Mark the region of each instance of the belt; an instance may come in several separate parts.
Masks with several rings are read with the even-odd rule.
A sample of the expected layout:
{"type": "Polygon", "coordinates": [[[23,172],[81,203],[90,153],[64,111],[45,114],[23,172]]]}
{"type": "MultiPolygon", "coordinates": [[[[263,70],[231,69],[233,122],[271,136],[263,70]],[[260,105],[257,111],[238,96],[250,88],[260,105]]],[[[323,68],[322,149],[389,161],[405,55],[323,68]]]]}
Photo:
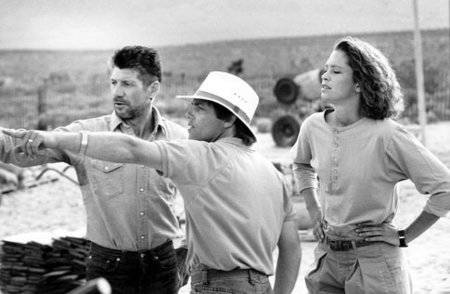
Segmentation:
{"type": "Polygon", "coordinates": [[[205,268],[206,269],[194,269],[191,275],[191,279],[193,283],[199,282],[204,281],[202,282],[207,282],[211,280],[221,279],[228,278],[247,278],[250,280],[258,280],[267,279],[267,275],[261,272],[257,271],[253,269],[237,269],[229,271],[225,271],[205,268]]]}
{"type": "Polygon", "coordinates": [[[331,250],[336,251],[347,251],[361,247],[372,245],[376,242],[370,242],[363,240],[334,240],[327,237],[326,238],[325,243],[328,245],[331,250]]]}
{"type": "Polygon", "coordinates": [[[121,250],[109,248],[104,247],[93,242],[91,242],[90,251],[100,255],[105,255],[119,257],[124,257],[128,256],[131,257],[138,256],[142,256],[147,254],[154,255],[158,256],[166,253],[174,249],[172,242],[172,240],[168,240],[168,241],[158,246],[148,250],[132,251],[121,250]]]}

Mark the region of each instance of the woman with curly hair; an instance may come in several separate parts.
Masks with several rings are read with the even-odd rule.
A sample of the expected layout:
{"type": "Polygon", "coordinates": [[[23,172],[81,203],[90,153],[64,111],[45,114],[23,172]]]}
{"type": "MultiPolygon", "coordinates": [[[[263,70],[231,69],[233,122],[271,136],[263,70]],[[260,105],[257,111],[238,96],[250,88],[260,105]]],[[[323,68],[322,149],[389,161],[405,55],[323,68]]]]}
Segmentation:
{"type": "Polygon", "coordinates": [[[312,269],[306,277],[306,285],[311,293],[411,293],[412,288],[401,249],[420,235],[450,210],[450,171],[413,136],[392,119],[402,110],[402,93],[395,74],[386,57],[378,50],[368,43],[355,38],[347,37],[337,42],[325,65],[325,71],[322,76],[321,99],[332,107],[310,116],[303,122],[296,146],[296,156],[294,160],[295,172],[299,188],[314,224],[314,233],[320,241],[315,251],[315,262],[312,269]],[[409,178],[420,192],[431,195],[422,212],[408,227],[400,229],[391,223],[397,211],[398,197],[395,191],[395,184],[409,178]]]}

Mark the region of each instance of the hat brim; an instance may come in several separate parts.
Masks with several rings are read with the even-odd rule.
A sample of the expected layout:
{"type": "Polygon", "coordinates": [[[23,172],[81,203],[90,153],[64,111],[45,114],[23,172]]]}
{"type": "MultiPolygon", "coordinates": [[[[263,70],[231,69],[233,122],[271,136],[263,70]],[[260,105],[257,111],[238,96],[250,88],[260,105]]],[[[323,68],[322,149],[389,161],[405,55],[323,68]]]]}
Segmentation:
{"type": "Polygon", "coordinates": [[[178,99],[183,99],[188,100],[199,99],[213,102],[218,104],[226,108],[227,109],[237,117],[244,125],[248,130],[253,137],[254,137],[255,141],[257,140],[256,134],[255,133],[247,122],[240,118],[239,114],[238,114],[231,108],[227,105],[213,98],[199,95],[176,95],[177,100],[178,99]]]}

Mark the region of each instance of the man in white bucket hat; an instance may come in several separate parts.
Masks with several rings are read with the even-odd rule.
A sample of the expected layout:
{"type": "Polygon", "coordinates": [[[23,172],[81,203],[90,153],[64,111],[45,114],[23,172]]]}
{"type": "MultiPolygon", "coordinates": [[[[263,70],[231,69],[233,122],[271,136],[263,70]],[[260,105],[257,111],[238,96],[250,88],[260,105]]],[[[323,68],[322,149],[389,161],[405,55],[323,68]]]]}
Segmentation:
{"type": "Polygon", "coordinates": [[[233,75],[222,72],[211,72],[193,96],[177,96],[192,101],[187,112],[190,140],[159,141],[149,142],[121,134],[101,133],[65,133],[26,131],[7,131],[6,133],[20,139],[27,154],[32,156],[38,153],[40,148],[59,148],[75,152],[82,152],[90,157],[111,161],[142,164],[155,168],[175,182],[181,191],[185,201],[187,228],[188,256],[191,268],[191,293],[210,293],[214,291],[248,293],[273,293],[267,276],[274,274],[272,252],[278,244],[279,251],[274,290],[275,293],[290,293],[295,285],[301,257],[300,246],[294,220],[294,214],[283,178],[270,162],[249,147],[257,140],[251,128],[250,123],[259,101],[257,94],[245,81],[233,75]],[[26,140],[33,134],[33,143],[26,140]]]}

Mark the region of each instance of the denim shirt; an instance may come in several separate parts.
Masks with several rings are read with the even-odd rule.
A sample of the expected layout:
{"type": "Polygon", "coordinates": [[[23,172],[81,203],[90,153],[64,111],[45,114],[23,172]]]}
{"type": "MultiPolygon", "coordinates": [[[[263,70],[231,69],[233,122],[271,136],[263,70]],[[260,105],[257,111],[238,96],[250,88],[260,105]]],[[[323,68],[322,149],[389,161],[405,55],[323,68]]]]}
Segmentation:
{"type": "MultiPolygon", "coordinates": [[[[45,154],[35,159],[30,159],[18,152],[13,139],[4,135],[0,135],[0,160],[21,166],[29,166],[52,162],[65,162],[74,166],[76,171],[87,215],[87,238],[92,241],[102,246],[113,249],[135,251],[151,249],[160,245],[169,239],[180,238],[182,234],[173,209],[173,202],[179,193],[172,181],[159,175],[154,169],[141,165],[116,163],[97,160],[71,153],[57,150],[46,150],[45,154]]],[[[76,121],[67,126],[55,129],[55,131],[77,132],[82,131],[104,131],[119,132],[134,135],[133,129],[114,114],[89,119],[76,121]]],[[[156,127],[146,140],[152,141],[156,140],[187,139],[187,131],[179,125],[162,118],[157,109],[153,108],[152,118],[156,127]]]]}

